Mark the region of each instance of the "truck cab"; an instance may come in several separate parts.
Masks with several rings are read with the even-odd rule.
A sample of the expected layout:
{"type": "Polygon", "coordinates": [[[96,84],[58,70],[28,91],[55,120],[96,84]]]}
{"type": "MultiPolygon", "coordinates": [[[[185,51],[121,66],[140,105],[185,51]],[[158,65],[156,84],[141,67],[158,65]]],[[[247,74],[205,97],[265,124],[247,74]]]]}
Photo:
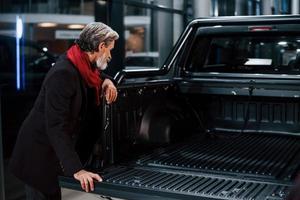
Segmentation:
{"type": "MultiPolygon", "coordinates": [[[[106,196],[127,199],[228,199],[234,200],[249,199],[262,199],[275,200],[284,199],[299,178],[300,156],[300,36],[300,16],[248,16],[246,17],[225,17],[198,19],[191,21],[175,45],[164,65],[157,68],[129,69],[119,72],[115,77],[119,94],[117,102],[111,105],[103,104],[101,127],[97,142],[84,144],[89,146],[93,145],[93,150],[86,159],[86,168],[100,174],[104,181],[96,184],[94,193],[106,196]]],[[[80,184],[71,177],[60,177],[60,183],[65,187],[80,190],[80,184]]]]}

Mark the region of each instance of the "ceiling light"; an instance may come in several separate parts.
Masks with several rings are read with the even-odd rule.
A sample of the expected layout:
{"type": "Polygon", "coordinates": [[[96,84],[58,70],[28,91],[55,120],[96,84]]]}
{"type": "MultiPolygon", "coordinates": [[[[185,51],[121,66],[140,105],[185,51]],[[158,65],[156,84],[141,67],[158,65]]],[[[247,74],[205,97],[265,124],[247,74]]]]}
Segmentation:
{"type": "Polygon", "coordinates": [[[102,6],[106,4],[106,1],[104,0],[98,0],[98,2],[97,0],[98,4],[102,5],[102,6]]]}
{"type": "Polygon", "coordinates": [[[83,29],[84,27],[84,25],[80,24],[71,24],[67,26],[69,29],[83,29]]]}
{"type": "Polygon", "coordinates": [[[56,23],[46,22],[42,22],[44,23],[39,23],[38,26],[41,27],[45,28],[49,28],[57,26],[57,24],[56,23]]]}
{"type": "Polygon", "coordinates": [[[286,41],[285,41],[278,42],[278,45],[283,45],[283,46],[287,45],[287,42],[286,41]]]}

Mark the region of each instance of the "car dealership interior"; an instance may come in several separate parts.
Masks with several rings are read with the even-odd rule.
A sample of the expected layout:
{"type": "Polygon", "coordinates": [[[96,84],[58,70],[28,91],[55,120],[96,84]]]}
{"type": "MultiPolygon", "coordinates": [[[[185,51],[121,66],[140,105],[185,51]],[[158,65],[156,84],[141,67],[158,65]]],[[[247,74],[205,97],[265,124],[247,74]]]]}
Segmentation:
{"type": "MultiPolygon", "coordinates": [[[[99,79],[101,84],[100,106],[86,106],[89,113],[85,119],[72,115],[84,128],[84,134],[75,137],[74,153],[79,157],[84,170],[98,174],[103,180],[103,185],[95,183],[95,191],[85,192],[75,176],[58,176],[61,192],[61,198],[66,200],[93,199],[243,199],[273,200],[288,199],[290,194],[297,195],[293,187],[300,182],[300,130],[300,86],[300,25],[300,0],[0,0],[0,200],[49,199],[30,195],[27,188],[29,183],[16,177],[9,166],[22,125],[38,104],[37,98],[43,96],[46,106],[41,110],[47,112],[48,104],[54,106],[51,112],[64,113],[42,93],[47,87],[47,78],[69,49],[78,45],[88,60],[98,51],[102,42],[107,50],[106,39],[97,43],[97,50],[86,51],[79,45],[85,26],[96,21],[108,25],[108,30],[117,33],[117,39],[113,39],[114,47],[108,50],[111,54],[107,60],[107,69],[96,71],[98,59],[88,65],[93,73],[106,74],[99,79]],[[102,88],[105,80],[109,81],[116,95],[112,103],[107,103],[109,85],[102,88]],[[171,185],[180,180],[181,189],[171,185]],[[206,136],[193,136],[196,132],[206,136]],[[160,181],[152,183],[155,178],[160,181]]],[[[52,136],[46,127],[49,140],[36,140],[39,145],[50,144],[52,154],[59,145],[51,140],[52,136]]],[[[59,166],[64,169],[62,158],[57,154],[59,166]]],[[[32,171],[40,171],[37,164],[32,162],[32,171]]],[[[63,81],[55,86],[58,92],[64,86],[63,81]]],[[[68,126],[63,123],[61,130],[67,132],[68,126]]],[[[22,173],[26,174],[26,167],[20,166],[22,173]]],[[[59,120],[64,121],[69,117],[64,116],[59,120]]],[[[56,105],[64,105],[58,99],[56,105]]],[[[65,138],[57,135],[59,141],[65,138]]],[[[36,134],[46,134],[41,130],[36,134]]]]}

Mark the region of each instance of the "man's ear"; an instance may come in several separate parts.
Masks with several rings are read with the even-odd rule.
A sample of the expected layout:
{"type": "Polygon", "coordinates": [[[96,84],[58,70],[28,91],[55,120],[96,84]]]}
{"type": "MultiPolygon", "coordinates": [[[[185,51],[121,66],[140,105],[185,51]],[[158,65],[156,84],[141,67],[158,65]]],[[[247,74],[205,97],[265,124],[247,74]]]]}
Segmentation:
{"type": "Polygon", "coordinates": [[[103,42],[101,42],[98,47],[99,52],[100,51],[105,47],[105,43],[103,42]]]}

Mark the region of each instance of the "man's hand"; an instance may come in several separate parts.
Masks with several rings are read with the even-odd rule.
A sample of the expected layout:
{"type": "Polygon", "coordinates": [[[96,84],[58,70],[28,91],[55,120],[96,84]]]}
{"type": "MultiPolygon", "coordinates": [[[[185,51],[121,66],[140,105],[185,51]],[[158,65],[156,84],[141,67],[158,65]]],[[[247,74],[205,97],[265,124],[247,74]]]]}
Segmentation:
{"type": "Polygon", "coordinates": [[[105,79],[102,85],[102,88],[104,92],[104,94],[108,103],[109,104],[110,104],[115,101],[116,101],[117,97],[117,90],[112,81],[108,79],[105,79]]]}
{"type": "Polygon", "coordinates": [[[79,181],[80,181],[82,189],[86,191],[86,192],[93,191],[94,191],[94,179],[98,181],[98,182],[102,182],[102,178],[97,174],[89,172],[85,170],[80,170],[80,171],[74,174],[74,178],[79,181]]]}

